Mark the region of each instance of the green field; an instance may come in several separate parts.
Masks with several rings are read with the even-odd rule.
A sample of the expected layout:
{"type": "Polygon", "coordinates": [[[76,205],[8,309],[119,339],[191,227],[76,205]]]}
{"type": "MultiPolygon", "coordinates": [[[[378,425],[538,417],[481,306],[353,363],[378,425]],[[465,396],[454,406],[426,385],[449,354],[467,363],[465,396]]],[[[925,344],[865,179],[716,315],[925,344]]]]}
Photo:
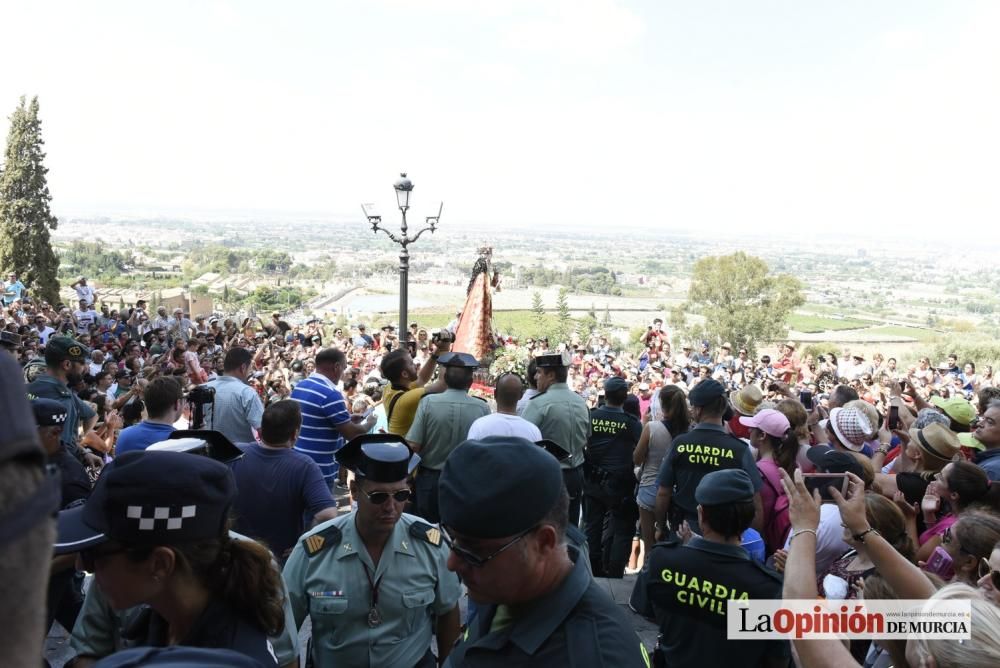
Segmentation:
{"type": "Polygon", "coordinates": [[[871,328],[865,331],[873,335],[910,337],[922,342],[934,340],[942,335],[932,330],[900,326],[894,326],[889,325],[871,328]]]}
{"type": "Polygon", "coordinates": [[[813,315],[808,315],[793,313],[787,318],[787,325],[793,330],[805,333],[817,333],[825,331],[831,331],[855,329],[867,327],[870,323],[861,320],[832,318],[813,315]]]}

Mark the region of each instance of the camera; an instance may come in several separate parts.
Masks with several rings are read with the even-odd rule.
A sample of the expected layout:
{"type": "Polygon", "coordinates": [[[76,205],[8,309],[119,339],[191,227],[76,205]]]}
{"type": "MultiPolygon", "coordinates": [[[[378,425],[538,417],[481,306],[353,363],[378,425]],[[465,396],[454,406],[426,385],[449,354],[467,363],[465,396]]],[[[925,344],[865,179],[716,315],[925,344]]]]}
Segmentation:
{"type": "Polygon", "coordinates": [[[203,385],[198,385],[191,389],[186,399],[192,404],[201,405],[208,404],[214,402],[215,393],[215,389],[210,387],[206,387],[203,385]]]}
{"type": "Polygon", "coordinates": [[[453,338],[452,333],[446,329],[443,328],[439,329],[435,329],[431,330],[431,341],[436,343],[439,342],[452,342],[453,338]]]}

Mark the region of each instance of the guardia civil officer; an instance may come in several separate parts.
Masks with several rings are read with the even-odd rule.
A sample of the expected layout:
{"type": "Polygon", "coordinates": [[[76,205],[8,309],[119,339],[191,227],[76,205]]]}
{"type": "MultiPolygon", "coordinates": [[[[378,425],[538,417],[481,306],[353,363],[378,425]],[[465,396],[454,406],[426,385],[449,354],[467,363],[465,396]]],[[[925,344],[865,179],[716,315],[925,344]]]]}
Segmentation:
{"type": "Polygon", "coordinates": [[[470,353],[448,352],[439,356],[438,364],[444,367],[444,381],[447,388],[443,393],[426,396],[421,399],[406,438],[413,450],[421,455],[420,468],[415,481],[416,513],[433,524],[439,521],[437,494],[439,475],[449,454],[467,437],[470,426],[477,419],[491,413],[485,401],[468,396],[468,391],[472,384],[474,371],[480,364],[470,353]]]}
{"type": "Polygon", "coordinates": [[[228,516],[236,491],[230,469],[219,461],[179,452],[127,452],[106,466],[85,505],[61,511],[56,554],[77,552],[79,568],[94,573],[95,584],[114,610],[123,610],[146,603],[150,608],[128,630],[139,646],[186,645],[196,647],[233,649],[271,667],[278,664],[268,637],[284,629],[283,597],[280,574],[272,567],[270,551],[252,540],[232,540],[227,532],[228,516]]]}
{"type": "Polygon", "coordinates": [[[570,453],[570,457],[560,464],[570,500],[568,512],[569,522],[576,525],[579,520],[583,483],[582,467],[584,462],[584,450],[590,435],[590,417],[586,402],[567,385],[568,369],[572,359],[568,352],[540,355],[535,358],[537,368],[535,378],[539,393],[532,398],[521,416],[539,427],[544,439],[552,440],[570,453]]]}
{"type": "Polygon", "coordinates": [[[701,536],[693,536],[685,546],[678,540],[658,544],[653,548],[645,575],[647,595],[660,629],[658,652],[663,665],[680,668],[714,666],[787,667],[791,651],[786,641],[727,640],[727,604],[728,600],[780,599],[782,592],[781,576],[754,561],[741,545],[741,535],[749,527],[755,511],[755,486],[744,470],[732,468],[709,473],[702,478],[695,491],[701,536]]]}
{"type": "Polygon", "coordinates": [[[606,404],[590,411],[591,435],[586,449],[584,469],[584,522],[594,576],[621,578],[624,574],[639,514],[635,499],[636,478],[633,473],[632,455],[642,431],[641,422],[623,411],[623,406],[628,394],[628,385],[624,379],[612,376],[604,382],[606,404]]]}
{"type": "Polygon", "coordinates": [[[461,576],[471,601],[478,603],[478,615],[470,621],[468,631],[449,656],[446,666],[460,667],[557,666],[626,668],[648,666],[648,657],[622,607],[616,604],[589,574],[586,556],[566,542],[568,496],[557,460],[545,450],[522,438],[498,436],[464,442],[449,457],[440,480],[442,527],[451,550],[447,566],[461,576]]]}
{"type": "Polygon", "coordinates": [[[413,456],[402,437],[384,433],[356,437],[337,453],[339,463],[356,473],[350,488],[358,510],[321,524],[304,535],[290,556],[283,571],[297,627],[308,614],[312,623],[311,659],[315,666],[383,667],[434,667],[436,663],[430,648],[433,633],[437,636],[438,658],[445,658],[459,635],[459,579],[446,569],[447,553],[439,529],[401,511],[411,494],[406,481],[419,457],[413,456]]]}
{"type": "Polygon", "coordinates": [[[698,519],[696,509],[695,491],[703,476],[718,470],[740,468],[748,474],[755,489],[754,500],[756,512],[752,518],[754,528],[759,530],[762,517],[760,490],[763,484],[748,444],[726,432],[723,422],[726,414],[730,410],[724,386],[713,378],[698,383],[688,395],[695,427],[673,439],[671,447],[664,459],[657,480],[658,488],[654,511],[657,540],[666,534],[666,520],[670,520],[671,527],[676,531],[685,519],[694,532],[698,534],[698,519]]]}
{"type": "MultiPolygon", "coordinates": [[[[49,399],[32,399],[31,404],[38,430],[39,439],[50,463],[60,470],[61,490],[60,509],[73,503],[87,498],[91,491],[91,481],[81,462],[68,452],[61,442],[63,428],[68,413],[60,402],[49,399]]],[[[82,606],[83,598],[82,588],[83,574],[76,570],[74,556],[61,556],[53,560],[47,595],[47,629],[55,619],[66,629],[72,629],[82,606]]]]}

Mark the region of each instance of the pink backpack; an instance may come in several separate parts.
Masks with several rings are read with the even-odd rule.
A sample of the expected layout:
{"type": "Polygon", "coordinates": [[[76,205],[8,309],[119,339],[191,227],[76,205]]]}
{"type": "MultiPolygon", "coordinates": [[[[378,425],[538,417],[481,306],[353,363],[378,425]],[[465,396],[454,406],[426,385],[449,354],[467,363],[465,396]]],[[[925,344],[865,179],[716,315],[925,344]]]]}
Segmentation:
{"type": "Polygon", "coordinates": [[[762,537],[764,539],[768,555],[773,554],[777,549],[782,549],[790,529],[789,508],[789,500],[781,483],[778,466],[771,460],[761,460],[758,464],[758,470],[762,473],[765,484],[769,485],[776,495],[773,508],[764,508],[765,516],[762,537]]]}

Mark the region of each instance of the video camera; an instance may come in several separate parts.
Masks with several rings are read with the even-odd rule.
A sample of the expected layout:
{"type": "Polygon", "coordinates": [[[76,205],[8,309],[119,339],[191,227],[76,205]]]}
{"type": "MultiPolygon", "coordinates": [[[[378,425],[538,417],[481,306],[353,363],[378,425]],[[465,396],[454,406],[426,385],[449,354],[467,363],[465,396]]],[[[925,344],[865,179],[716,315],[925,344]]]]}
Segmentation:
{"type": "Polygon", "coordinates": [[[431,341],[435,343],[442,342],[454,342],[454,337],[448,329],[442,328],[431,330],[431,341]]]}

